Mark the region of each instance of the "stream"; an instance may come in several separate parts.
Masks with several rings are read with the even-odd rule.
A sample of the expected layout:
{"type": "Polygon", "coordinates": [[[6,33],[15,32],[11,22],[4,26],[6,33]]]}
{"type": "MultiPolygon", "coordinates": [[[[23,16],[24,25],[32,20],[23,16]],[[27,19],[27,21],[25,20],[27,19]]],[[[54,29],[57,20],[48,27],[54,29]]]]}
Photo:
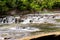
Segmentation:
{"type": "MultiPolygon", "coordinates": [[[[16,29],[12,29],[15,28],[14,26],[13,28],[5,29],[5,28],[0,28],[0,37],[3,37],[3,38],[11,38],[7,40],[14,40],[19,38],[22,38],[27,36],[32,35],[30,34],[32,31],[34,32],[36,31],[36,28],[35,29],[33,28],[28,27],[28,28],[24,28],[24,29],[20,27],[20,29],[19,28],[18,29],[16,28],[16,29]],[[33,29],[35,30],[35,31],[33,31],[33,29]],[[29,29],[28,28],[29,28],[29,29]],[[28,30],[27,29],[28,29],[28,30]],[[29,31],[28,31],[29,30],[29,31]]],[[[38,29],[38,28],[37,28],[38,29]]],[[[2,39],[1,39],[2,40],[2,39]]]]}

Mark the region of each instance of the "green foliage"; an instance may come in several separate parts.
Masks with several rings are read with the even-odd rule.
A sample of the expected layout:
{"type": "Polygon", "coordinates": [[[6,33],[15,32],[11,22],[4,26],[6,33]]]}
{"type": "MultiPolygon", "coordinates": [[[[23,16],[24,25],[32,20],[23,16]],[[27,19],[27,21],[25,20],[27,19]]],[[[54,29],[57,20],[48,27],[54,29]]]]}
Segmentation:
{"type": "Polygon", "coordinates": [[[31,9],[35,10],[39,10],[40,8],[40,6],[35,2],[34,2],[30,3],[30,5],[31,9]]]}
{"type": "Polygon", "coordinates": [[[13,9],[23,10],[21,11],[26,10],[32,10],[39,11],[45,8],[50,9],[52,9],[56,7],[56,8],[60,8],[60,0],[0,0],[0,12],[6,12],[13,9]]]}
{"type": "Polygon", "coordinates": [[[14,8],[18,5],[16,5],[16,0],[7,0],[7,2],[5,3],[9,4],[7,5],[13,8],[14,8]]]}
{"type": "Polygon", "coordinates": [[[15,7],[16,7],[16,0],[0,0],[0,12],[5,12],[15,7]]]}
{"type": "Polygon", "coordinates": [[[18,0],[17,4],[18,2],[17,7],[19,10],[27,10],[29,4],[28,0],[18,0]]]}

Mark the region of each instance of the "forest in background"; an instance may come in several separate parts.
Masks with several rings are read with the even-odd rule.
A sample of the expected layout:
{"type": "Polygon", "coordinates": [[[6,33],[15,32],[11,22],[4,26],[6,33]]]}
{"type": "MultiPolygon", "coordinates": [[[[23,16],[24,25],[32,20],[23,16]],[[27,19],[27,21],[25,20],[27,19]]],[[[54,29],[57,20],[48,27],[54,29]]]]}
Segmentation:
{"type": "Polygon", "coordinates": [[[0,13],[5,13],[11,10],[16,9],[20,11],[26,11],[24,10],[33,11],[43,11],[43,9],[57,9],[58,8],[59,10],[60,6],[60,0],[0,0],[0,13]]]}

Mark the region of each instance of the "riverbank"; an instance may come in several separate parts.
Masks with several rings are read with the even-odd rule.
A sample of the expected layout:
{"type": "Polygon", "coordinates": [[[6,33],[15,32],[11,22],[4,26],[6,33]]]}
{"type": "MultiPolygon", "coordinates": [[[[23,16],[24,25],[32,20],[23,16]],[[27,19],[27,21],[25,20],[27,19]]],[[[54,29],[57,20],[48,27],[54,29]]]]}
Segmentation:
{"type": "Polygon", "coordinates": [[[60,35],[60,32],[51,32],[47,33],[43,33],[36,35],[34,35],[22,38],[20,39],[16,39],[19,40],[29,40],[35,38],[46,36],[51,35],[56,35],[56,36],[60,35]]]}

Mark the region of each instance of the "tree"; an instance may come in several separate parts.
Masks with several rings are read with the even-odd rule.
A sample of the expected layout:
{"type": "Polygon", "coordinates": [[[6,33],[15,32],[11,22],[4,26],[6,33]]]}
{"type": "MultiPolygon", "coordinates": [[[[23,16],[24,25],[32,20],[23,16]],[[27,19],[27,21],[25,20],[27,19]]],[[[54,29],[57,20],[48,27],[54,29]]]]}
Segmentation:
{"type": "Polygon", "coordinates": [[[60,8],[60,0],[0,0],[0,12],[4,12],[4,13],[8,11],[13,9],[17,9],[21,11],[27,10],[31,11],[29,10],[36,11],[40,11],[45,8],[49,9],[53,9],[55,7],[60,8]]]}
{"type": "Polygon", "coordinates": [[[57,1],[55,0],[48,0],[48,3],[47,4],[49,9],[53,9],[51,8],[53,7],[55,2],[57,1]]]}
{"type": "Polygon", "coordinates": [[[5,0],[0,0],[0,12],[7,11],[8,9],[7,5],[6,7],[6,2],[8,1],[5,0]]]}
{"type": "Polygon", "coordinates": [[[18,0],[17,3],[17,8],[20,10],[27,10],[28,4],[29,4],[28,0],[18,0]]]}

